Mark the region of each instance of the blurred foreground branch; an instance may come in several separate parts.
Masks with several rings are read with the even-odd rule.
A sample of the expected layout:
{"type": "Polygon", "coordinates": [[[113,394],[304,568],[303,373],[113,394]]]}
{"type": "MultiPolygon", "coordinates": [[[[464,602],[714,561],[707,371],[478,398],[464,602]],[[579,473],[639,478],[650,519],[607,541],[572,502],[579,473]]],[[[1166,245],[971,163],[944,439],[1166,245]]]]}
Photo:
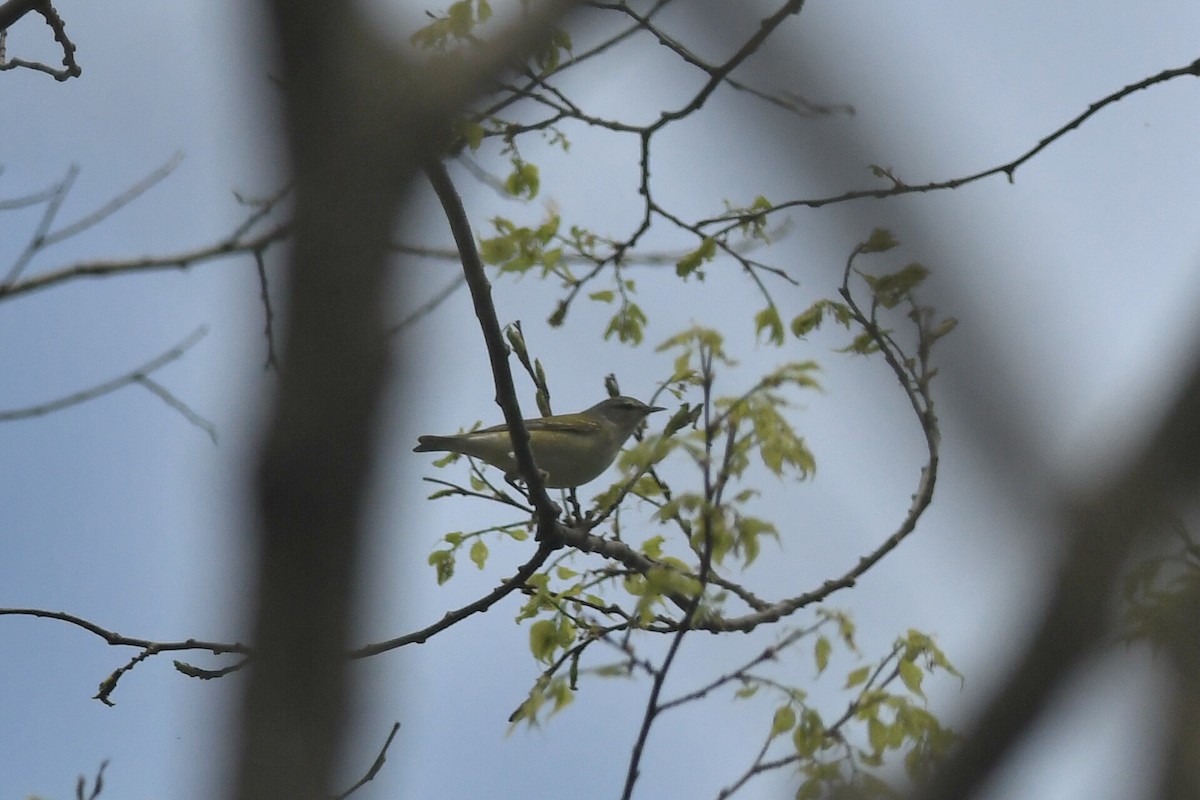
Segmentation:
{"type": "Polygon", "coordinates": [[[309,0],[300,3],[277,0],[269,5],[282,62],[286,132],[295,178],[295,244],[289,269],[290,303],[283,325],[279,392],[260,458],[257,495],[261,522],[258,603],[252,636],[257,657],[244,696],[235,797],[251,800],[323,800],[331,794],[332,775],[340,753],[347,701],[345,652],[354,611],[353,598],[363,533],[364,494],[372,464],[379,401],[385,382],[386,344],[383,303],[389,237],[404,193],[419,164],[436,156],[448,119],[477,92],[484,79],[535,44],[549,23],[565,10],[566,3],[543,3],[498,41],[503,43],[432,71],[406,62],[354,7],[309,0]]]}

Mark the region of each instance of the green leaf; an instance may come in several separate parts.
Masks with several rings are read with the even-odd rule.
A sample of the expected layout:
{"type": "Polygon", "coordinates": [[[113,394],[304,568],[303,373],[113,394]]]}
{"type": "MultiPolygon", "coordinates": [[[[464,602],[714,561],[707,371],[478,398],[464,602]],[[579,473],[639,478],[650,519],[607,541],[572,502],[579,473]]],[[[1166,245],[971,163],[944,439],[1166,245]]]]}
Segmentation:
{"type": "Polygon", "coordinates": [[[795,712],[790,705],[785,705],[780,707],[775,711],[772,723],[770,737],[773,738],[789,731],[793,728],[796,723],[796,717],[795,712]]]}
{"type": "Polygon", "coordinates": [[[773,303],[756,314],[755,319],[755,329],[757,337],[761,337],[765,330],[767,334],[767,341],[772,344],[779,345],[784,344],[784,327],[777,308],[773,303]]]}
{"type": "Polygon", "coordinates": [[[517,245],[511,236],[502,236],[493,238],[481,240],[479,250],[481,259],[487,264],[496,265],[504,263],[513,257],[517,251],[517,245]]]}
{"type": "Polygon", "coordinates": [[[553,654],[557,647],[559,634],[558,628],[553,621],[544,619],[536,622],[530,627],[530,648],[535,658],[541,661],[548,662],[552,660],[553,654]]]}
{"type": "Polygon", "coordinates": [[[575,642],[577,634],[577,630],[573,622],[565,616],[560,619],[557,631],[557,642],[558,646],[564,649],[571,646],[575,642]]]}
{"type": "Polygon", "coordinates": [[[823,318],[825,307],[825,301],[820,301],[792,319],[790,326],[792,334],[797,338],[802,338],[820,326],[823,318]]]}
{"type": "Polygon", "coordinates": [[[824,740],[825,730],[819,714],[814,709],[805,709],[801,716],[799,724],[794,728],[792,738],[797,754],[802,758],[809,758],[819,749],[824,740]]]}
{"type": "Polygon", "coordinates": [[[476,539],[469,551],[469,556],[471,560],[480,570],[484,569],[489,552],[487,545],[480,539],[476,539]]]}
{"type": "Polygon", "coordinates": [[[645,499],[660,497],[664,494],[663,489],[658,480],[649,475],[644,475],[637,480],[630,492],[636,496],[645,499]]]}
{"type": "Polygon", "coordinates": [[[603,337],[605,341],[615,334],[620,342],[626,343],[640,344],[644,337],[644,329],[647,319],[644,313],[637,304],[630,302],[625,302],[617,313],[611,319],[603,337]]]}
{"type": "Polygon", "coordinates": [[[610,290],[602,290],[594,292],[588,294],[588,298],[594,301],[607,303],[611,303],[615,297],[615,293],[610,290]]]}
{"type": "Polygon", "coordinates": [[[800,784],[794,796],[794,800],[816,800],[821,797],[824,790],[823,782],[817,778],[813,777],[809,777],[800,784]]]}
{"type": "MultiPolygon", "coordinates": [[[[677,570],[666,567],[651,567],[645,574],[646,593],[658,596],[669,594],[682,594],[686,596],[697,596],[701,590],[701,585],[696,579],[677,570]]],[[[664,563],[671,563],[675,559],[664,559],[664,563]]]]}
{"type": "Polygon", "coordinates": [[[795,471],[801,479],[810,476],[816,469],[815,458],[807,446],[770,400],[762,397],[755,397],[742,404],[743,414],[748,417],[753,427],[753,435],[763,464],[777,476],[782,476],[785,468],[795,471]]]}
{"type": "Polygon", "coordinates": [[[481,145],[486,132],[483,126],[475,122],[464,121],[458,125],[458,131],[465,141],[470,150],[477,151],[481,145]]]}
{"type": "Polygon", "coordinates": [[[739,514],[735,514],[734,528],[736,536],[735,547],[744,557],[744,565],[749,566],[757,557],[760,551],[759,538],[765,535],[779,539],[778,530],[774,524],[755,517],[739,514]]]}
{"type": "Polygon", "coordinates": [[[925,697],[921,687],[924,675],[923,671],[914,662],[907,660],[901,660],[898,665],[898,669],[901,680],[909,691],[918,696],[925,697]]]}
{"type": "Polygon", "coordinates": [[[851,671],[848,675],[844,688],[849,689],[864,683],[867,679],[870,673],[870,666],[864,666],[851,671]]]}
{"type": "Polygon", "coordinates": [[[895,273],[868,280],[868,284],[871,288],[873,295],[884,308],[893,308],[897,305],[915,289],[929,274],[925,267],[917,263],[911,263],[895,273]]]}
{"type": "Polygon", "coordinates": [[[716,252],[716,241],[710,237],[705,237],[699,247],[680,258],[676,264],[676,276],[686,279],[695,272],[699,278],[703,279],[703,273],[697,272],[698,268],[704,263],[712,260],[716,252]]]}
{"type": "Polygon", "coordinates": [[[942,320],[937,326],[930,330],[928,335],[930,340],[935,340],[943,337],[947,335],[955,329],[958,323],[957,319],[953,317],[949,317],[942,320]]]}
{"type": "Polygon", "coordinates": [[[868,355],[879,351],[880,347],[871,333],[864,331],[854,337],[851,343],[845,347],[839,348],[837,352],[848,353],[853,353],[863,355],[868,355]]]}
{"type": "Polygon", "coordinates": [[[428,563],[435,568],[437,582],[440,586],[450,579],[453,575],[455,563],[455,559],[452,551],[446,550],[438,550],[430,553],[428,559],[428,563]]]}
{"type": "Polygon", "coordinates": [[[529,163],[518,157],[512,159],[513,170],[505,180],[505,189],[507,193],[515,197],[524,197],[530,200],[537,196],[540,186],[539,168],[534,164],[529,163]]]}
{"type": "Polygon", "coordinates": [[[818,673],[819,674],[823,673],[827,667],[832,648],[831,643],[828,638],[824,636],[820,636],[817,640],[814,647],[814,657],[818,673]]]}
{"type": "Polygon", "coordinates": [[[887,745],[890,732],[889,727],[884,724],[877,716],[873,716],[868,719],[868,741],[873,751],[877,753],[883,751],[887,745]]]}
{"type": "Polygon", "coordinates": [[[895,238],[889,230],[881,228],[875,228],[866,241],[861,244],[859,248],[860,252],[867,253],[871,253],[884,252],[898,246],[899,242],[895,238]]]}
{"type": "Polygon", "coordinates": [[[661,535],[657,535],[646,540],[641,547],[641,551],[646,555],[653,559],[660,559],[663,554],[662,547],[665,541],[665,537],[661,535]]]}
{"type": "Polygon", "coordinates": [[[462,38],[470,31],[474,18],[470,0],[461,0],[451,4],[447,11],[450,30],[455,37],[462,38]]]}

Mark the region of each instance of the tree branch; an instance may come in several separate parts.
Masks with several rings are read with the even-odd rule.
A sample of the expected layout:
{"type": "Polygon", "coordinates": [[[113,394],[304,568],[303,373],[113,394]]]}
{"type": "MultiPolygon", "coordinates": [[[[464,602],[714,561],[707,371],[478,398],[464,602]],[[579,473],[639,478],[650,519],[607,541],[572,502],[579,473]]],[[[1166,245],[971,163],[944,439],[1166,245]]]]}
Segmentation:
{"type": "Polygon", "coordinates": [[[59,15],[50,0],[9,0],[0,6],[0,71],[21,67],[43,72],[56,78],[59,82],[81,75],[82,70],[76,62],[74,56],[76,48],[66,33],[65,23],[59,15]],[[44,64],[18,59],[6,60],[4,51],[8,29],[24,16],[31,11],[36,11],[43,17],[63,51],[63,69],[56,69],[44,64]]]}
{"type": "Polygon", "coordinates": [[[561,511],[550,499],[545,489],[543,478],[535,465],[508,361],[508,352],[491,297],[490,285],[474,242],[469,219],[444,165],[440,160],[430,160],[425,166],[425,171],[443,207],[462,260],[464,274],[486,344],[496,389],[496,401],[503,411],[513,445],[513,455],[536,512],[538,521],[537,540],[542,541],[561,541],[557,519],[561,511]]]}
{"type": "Polygon", "coordinates": [[[140,385],[161,399],[178,412],[190,423],[205,431],[216,443],[216,431],[212,423],[194,411],[160,384],[149,379],[149,375],[170,363],[181,358],[207,334],[207,328],[202,326],[194,331],[181,342],[153,359],[120,376],[92,387],[61,398],[32,406],[4,411],[0,409],[0,423],[42,416],[95,399],[130,385],[140,385]]]}

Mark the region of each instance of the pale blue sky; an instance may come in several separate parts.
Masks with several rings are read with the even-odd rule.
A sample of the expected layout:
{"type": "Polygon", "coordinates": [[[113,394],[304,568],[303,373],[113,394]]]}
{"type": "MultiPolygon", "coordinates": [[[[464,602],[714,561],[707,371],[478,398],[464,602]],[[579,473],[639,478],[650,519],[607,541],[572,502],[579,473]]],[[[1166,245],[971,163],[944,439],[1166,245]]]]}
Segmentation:
{"type": "MultiPolygon", "coordinates": [[[[1166,401],[1180,349],[1196,331],[1199,179],[1197,82],[1179,78],[1107,109],[1016,173],[951,192],[791,214],[792,233],[762,259],[793,271],[801,286],[771,285],[787,316],[834,291],[835,272],[852,246],[877,225],[892,226],[905,245],[895,258],[925,262],[962,325],[942,349],[944,461],[939,494],[915,536],[833,604],[855,614],[867,655],[878,655],[908,626],[931,632],[968,679],[932,685],[933,710],[949,722],[965,720],[1019,644],[1057,557],[1034,498],[1008,495],[971,428],[972,416],[997,410],[952,399],[978,366],[979,342],[992,341],[1007,380],[1032,442],[1027,463],[1076,484],[1103,473],[1166,401]]],[[[238,639],[247,584],[246,454],[253,451],[262,396],[270,389],[253,261],[238,259],[175,273],[80,282],[0,304],[0,410],[52,399],[134,367],[207,324],[208,337],[158,379],[219,427],[218,446],[147,392],[129,389],[49,417],[0,426],[0,605],[70,611],[132,637],[238,639]]],[[[873,185],[866,163],[886,165],[909,183],[957,176],[1008,161],[1107,93],[1193,58],[1200,11],[1191,3],[886,2],[811,2],[770,53],[793,61],[754,60],[745,74],[760,86],[855,105],[855,118],[808,124],[754,115],[745,95],[718,94],[708,115],[664,136],[654,174],[657,188],[685,216],[720,212],[722,200],[787,199],[873,185]],[[862,160],[830,165],[813,154],[824,138],[853,140],[862,160]]],[[[37,258],[30,274],[86,259],[129,257],[205,245],[241,219],[231,193],[266,194],[278,185],[269,139],[272,95],[253,21],[239,2],[64,2],[60,9],[78,46],[84,77],[62,84],[25,70],[0,73],[0,201],[47,187],[76,163],[83,169],[61,219],[75,220],[182,150],[183,165],[133,207],[37,258]]],[[[616,370],[627,393],[648,396],[670,365],[652,346],[691,321],[723,324],[742,368],[722,380],[731,394],[783,359],[819,358],[827,393],[806,398],[795,422],[818,456],[817,480],[797,486],[766,481],[763,514],[781,525],[781,548],[747,578],[780,594],[842,572],[893,530],[916,484],[920,439],[884,366],[833,354],[834,335],[780,351],[755,344],[750,320],[761,299],[726,263],[680,289],[669,268],[634,269],[651,325],[641,349],[601,341],[602,309],[581,304],[561,332],[543,326],[557,296],[532,279],[495,281],[500,320],[521,319],[564,412],[594,403],[606,373],[616,370]]],[[[507,717],[537,674],[512,601],[418,646],[357,667],[366,691],[346,783],[368,766],[393,719],[404,723],[384,771],[358,798],[616,797],[645,696],[644,682],[587,683],[573,706],[540,730],[505,735],[507,717]]],[[[54,621],[0,618],[0,797],[71,797],[75,779],[109,758],[105,798],[210,798],[233,730],[226,714],[240,689],[237,677],[205,683],[178,676],[162,655],[125,676],[110,709],[90,699],[99,681],[134,654],[54,621]]],[[[402,634],[485,592],[528,555],[522,545],[495,545],[486,573],[464,564],[454,582],[438,588],[424,560],[442,532],[495,522],[488,505],[426,500],[431,459],[409,453],[416,435],[498,418],[470,303],[461,293],[411,331],[407,346],[430,360],[394,398],[376,498],[364,641],[402,634]]],[[[1130,742],[1156,743],[1155,666],[1136,652],[1101,661],[1085,674],[990,797],[1127,798],[1146,765],[1130,742]]],[[[503,201],[458,171],[480,234],[495,213],[536,222],[550,200],[571,220],[620,237],[637,219],[631,140],[573,131],[570,155],[522,147],[542,167],[543,197],[526,207],[503,201]]],[[[639,797],[711,797],[752,758],[771,709],[714,698],[697,711],[664,718],[650,741],[639,797]]],[[[597,113],[682,96],[689,75],[648,44],[566,86],[597,113]]],[[[671,686],[681,692],[753,652],[750,644],[691,638],[683,649],[692,667],[671,686]]],[[[0,268],[5,269],[37,224],[35,212],[0,214],[0,268]]],[[[45,32],[31,15],[9,34],[8,54],[52,58],[45,32]]],[[[423,190],[426,207],[403,234],[419,244],[448,245],[446,226],[423,190]]],[[[396,298],[396,320],[443,285],[453,265],[419,264],[421,296],[396,298]]],[[[835,710],[847,661],[813,689],[818,703],[835,710]]],[[[790,775],[751,783],[743,798],[787,797],[790,775]]],[[[811,681],[811,660],[797,656],[790,679],[811,681]]],[[[679,236],[662,236],[650,246],[678,246],[679,236]]],[[[425,4],[397,4],[410,20],[425,4]]],[[[197,654],[202,667],[227,662],[197,654]]]]}

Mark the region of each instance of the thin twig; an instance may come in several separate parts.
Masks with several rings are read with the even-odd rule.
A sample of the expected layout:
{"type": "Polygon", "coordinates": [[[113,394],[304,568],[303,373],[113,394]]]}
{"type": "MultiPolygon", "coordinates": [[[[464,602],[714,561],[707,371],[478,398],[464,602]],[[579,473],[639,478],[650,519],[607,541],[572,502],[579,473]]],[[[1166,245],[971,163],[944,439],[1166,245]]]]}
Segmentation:
{"type": "Polygon", "coordinates": [[[47,247],[71,237],[103,221],[138,198],[159,183],[166,179],[183,160],[184,156],[183,151],[177,151],[173,156],[139,181],[100,207],[71,224],[45,236],[42,244],[47,247]]]}
{"type": "Polygon", "coordinates": [[[555,548],[550,546],[546,542],[542,542],[532,558],[520,567],[512,577],[498,586],[486,595],[471,603],[456,610],[448,612],[439,621],[414,632],[388,640],[364,646],[352,651],[349,655],[354,659],[364,658],[414,643],[423,643],[432,636],[474,614],[485,611],[508,594],[521,588],[530,577],[537,572],[555,548]]]}
{"type": "Polygon", "coordinates": [[[387,753],[394,739],[400,728],[400,723],[395,721],[382,747],[375,760],[365,775],[346,791],[335,796],[335,800],[344,800],[361,787],[375,778],[386,762],[387,753]]]}
{"type": "Polygon", "coordinates": [[[147,379],[149,375],[181,357],[206,335],[208,327],[202,326],[194,331],[180,343],[140,366],[111,380],[61,398],[32,406],[0,412],[0,422],[4,422],[41,416],[92,400],[138,382],[162,399],[182,414],[190,422],[199,426],[215,439],[215,432],[209,423],[175,398],[161,386],[147,379]]]}
{"type": "Polygon", "coordinates": [[[51,225],[80,171],[79,166],[73,164],[68,169],[67,175],[52,191],[41,218],[28,244],[10,268],[0,287],[0,291],[12,285],[18,278],[37,252],[43,247],[51,225]]]}
{"type": "Polygon", "coordinates": [[[214,444],[218,444],[218,437],[215,425],[192,409],[185,403],[163,386],[144,374],[134,376],[133,381],[145,388],[183,416],[190,423],[207,433],[214,444]]]}
{"type": "Polygon", "coordinates": [[[260,288],[260,297],[264,310],[264,335],[267,345],[267,354],[263,370],[278,369],[278,365],[274,340],[274,314],[271,302],[269,286],[266,270],[264,253],[260,249],[253,252],[260,288]]]}
{"type": "MultiPolygon", "coordinates": [[[[1041,139],[1033,146],[1010,161],[962,177],[919,184],[909,184],[897,181],[887,188],[849,191],[841,194],[821,198],[799,199],[778,203],[761,213],[768,214],[794,207],[815,208],[862,199],[878,199],[903,195],[953,189],[997,175],[1006,175],[1011,184],[1018,169],[1056,141],[1078,128],[1094,114],[1134,93],[1182,76],[1200,77],[1200,58],[1182,67],[1169,69],[1124,87],[1090,104],[1087,109],[1041,139]]],[[[718,236],[731,230],[743,222],[740,215],[725,214],[696,221],[696,226],[701,228],[723,223],[728,223],[711,235],[718,236]]]]}
{"type": "Polygon", "coordinates": [[[172,269],[183,270],[201,263],[225,258],[232,255],[262,251],[286,238],[291,232],[291,222],[285,222],[251,239],[239,240],[225,239],[214,244],[167,255],[124,260],[107,260],[84,262],[42,273],[8,285],[0,285],[0,300],[45,289],[80,278],[99,278],[117,274],[146,272],[172,269]]]}

